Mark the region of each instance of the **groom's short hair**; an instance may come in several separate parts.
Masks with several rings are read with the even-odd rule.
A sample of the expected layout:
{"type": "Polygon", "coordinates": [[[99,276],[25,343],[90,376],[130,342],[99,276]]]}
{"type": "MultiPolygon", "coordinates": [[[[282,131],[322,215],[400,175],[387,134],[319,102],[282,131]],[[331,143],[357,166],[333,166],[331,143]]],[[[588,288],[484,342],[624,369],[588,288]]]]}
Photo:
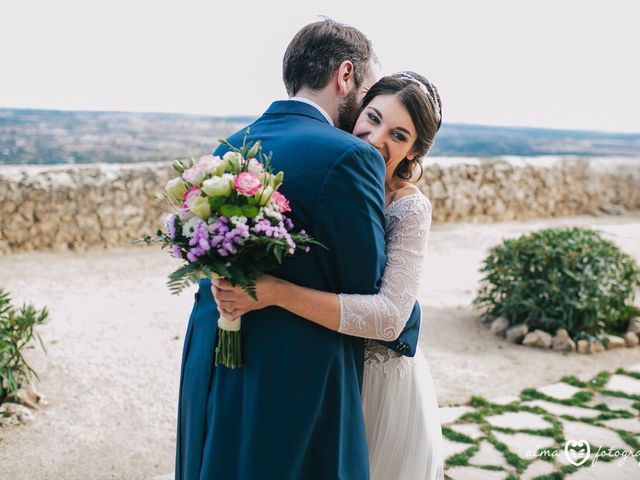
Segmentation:
{"type": "Polygon", "coordinates": [[[288,46],[283,59],[283,78],[287,92],[291,96],[295,95],[301,88],[306,87],[317,90],[325,87],[342,62],[351,61],[354,66],[354,76],[356,88],[360,87],[370,68],[370,61],[377,61],[370,42],[363,33],[353,27],[325,18],[324,20],[312,23],[302,28],[294,37],[288,46]]]}

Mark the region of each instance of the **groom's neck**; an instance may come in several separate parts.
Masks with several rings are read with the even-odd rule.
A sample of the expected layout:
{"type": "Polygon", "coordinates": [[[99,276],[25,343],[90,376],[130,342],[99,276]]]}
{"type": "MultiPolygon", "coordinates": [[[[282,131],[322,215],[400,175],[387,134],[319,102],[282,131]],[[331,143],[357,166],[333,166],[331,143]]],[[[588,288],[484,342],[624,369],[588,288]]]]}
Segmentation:
{"type": "Polygon", "coordinates": [[[312,101],[322,108],[329,115],[333,121],[334,125],[337,125],[340,100],[329,84],[324,89],[318,90],[313,90],[306,87],[302,88],[296,93],[295,97],[300,97],[312,101]]]}

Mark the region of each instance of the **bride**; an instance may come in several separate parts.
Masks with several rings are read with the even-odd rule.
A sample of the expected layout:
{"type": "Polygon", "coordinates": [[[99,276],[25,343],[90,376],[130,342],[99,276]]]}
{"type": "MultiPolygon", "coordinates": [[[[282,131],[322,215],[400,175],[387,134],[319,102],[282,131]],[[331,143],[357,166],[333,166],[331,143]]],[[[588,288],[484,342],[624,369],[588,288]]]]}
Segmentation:
{"type": "Polygon", "coordinates": [[[370,88],[363,100],[363,108],[352,133],[375,147],[384,158],[386,167],[385,187],[386,247],[388,260],[379,293],[374,295],[338,294],[305,288],[271,276],[264,276],[257,281],[257,302],[240,289],[223,280],[214,281],[212,288],[216,303],[232,317],[238,317],[250,311],[271,306],[277,306],[324,327],[341,333],[366,338],[365,362],[362,397],[371,475],[373,480],[420,480],[443,479],[442,439],[435,388],[427,362],[419,348],[413,358],[402,356],[379,342],[395,340],[403,330],[416,300],[431,221],[431,206],[429,200],[410,181],[416,168],[420,168],[419,159],[427,153],[441,124],[441,102],[436,87],[422,76],[413,72],[402,72],[381,79],[370,88]]]}

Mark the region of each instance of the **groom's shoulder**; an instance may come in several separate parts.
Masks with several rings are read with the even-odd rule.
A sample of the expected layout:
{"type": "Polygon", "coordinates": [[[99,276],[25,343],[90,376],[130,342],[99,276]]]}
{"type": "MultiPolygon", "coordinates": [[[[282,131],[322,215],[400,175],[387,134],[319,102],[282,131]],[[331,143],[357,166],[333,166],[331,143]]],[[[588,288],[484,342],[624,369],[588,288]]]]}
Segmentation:
{"type": "MultiPolygon", "coordinates": [[[[273,125],[263,116],[228,137],[227,141],[233,145],[240,145],[248,128],[254,140],[261,140],[266,150],[275,150],[274,154],[284,151],[303,153],[307,156],[318,158],[324,158],[329,163],[359,159],[383,162],[382,157],[372,146],[355,136],[324,122],[311,119],[301,118],[283,128],[279,125],[273,125]]],[[[215,153],[222,153],[227,150],[222,144],[215,153]]]]}
{"type": "Polygon", "coordinates": [[[364,160],[374,162],[378,161],[382,162],[381,156],[372,146],[355,136],[351,134],[327,124],[323,124],[320,128],[311,128],[307,130],[301,130],[299,136],[295,135],[291,136],[290,141],[294,144],[304,147],[304,151],[315,151],[319,156],[326,157],[328,162],[333,164],[348,161],[364,160]]]}

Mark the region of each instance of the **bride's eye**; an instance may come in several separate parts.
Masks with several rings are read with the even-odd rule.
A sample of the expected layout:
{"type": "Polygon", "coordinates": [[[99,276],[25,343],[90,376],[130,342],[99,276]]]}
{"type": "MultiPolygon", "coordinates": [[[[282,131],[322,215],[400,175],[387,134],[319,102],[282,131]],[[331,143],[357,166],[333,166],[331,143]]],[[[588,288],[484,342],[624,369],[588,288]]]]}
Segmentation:
{"type": "Polygon", "coordinates": [[[378,117],[374,114],[370,112],[368,112],[367,115],[369,119],[370,120],[375,123],[378,124],[380,121],[378,117]]]}
{"type": "Polygon", "coordinates": [[[399,141],[403,142],[406,141],[406,137],[401,133],[396,131],[397,132],[393,132],[393,136],[399,141]]]}

